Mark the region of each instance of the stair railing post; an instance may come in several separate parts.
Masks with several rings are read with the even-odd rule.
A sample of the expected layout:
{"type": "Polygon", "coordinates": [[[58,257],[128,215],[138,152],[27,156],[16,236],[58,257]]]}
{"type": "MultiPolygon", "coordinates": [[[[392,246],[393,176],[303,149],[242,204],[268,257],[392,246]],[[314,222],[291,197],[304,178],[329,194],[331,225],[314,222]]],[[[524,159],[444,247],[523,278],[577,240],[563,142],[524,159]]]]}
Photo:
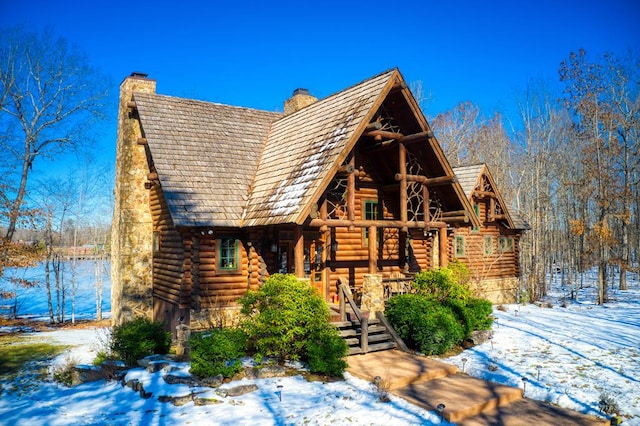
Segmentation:
{"type": "Polygon", "coordinates": [[[341,322],[345,322],[347,318],[346,311],[346,306],[344,290],[340,285],[338,290],[339,294],[339,304],[340,320],[341,322]]]}
{"type": "Polygon", "coordinates": [[[367,353],[368,351],[368,318],[364,315],[361,320],[361,347],[362,353],[367,353]]]}

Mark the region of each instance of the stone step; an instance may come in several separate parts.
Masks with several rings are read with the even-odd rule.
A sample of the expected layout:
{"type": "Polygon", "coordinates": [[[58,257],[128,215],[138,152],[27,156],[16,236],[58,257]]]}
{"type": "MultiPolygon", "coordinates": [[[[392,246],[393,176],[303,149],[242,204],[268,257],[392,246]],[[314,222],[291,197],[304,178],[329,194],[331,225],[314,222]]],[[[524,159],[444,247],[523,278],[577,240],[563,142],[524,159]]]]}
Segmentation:
{"type": "Polygon", "coordinates": [[[396,350],[385,351],[347,357],[348,366],[347,371],[359,378],[372,382],[379,376],[386,390],[390,391],[422,381],[434,379],[457,373],[456,366],[435,360],[396,350]]]}
{"type": "Polygon", "coordinates": [[[458,426],[491,426],[495,425],[510,426],[517,426],[526,425],[530,426],[541,425],[568,426],[607,426],[611,424],[609,420],[587,415],[559,407],[554,406],[544,402],[523,398],[502,407],[497,407],[472,417],[463,420],[457,423],[458,426]]]}
{"type": "Polygon", "coordinates": [[[504,406],[514,401],[522,398],[522,389],[486,381],[462,374],[456,374],[450,376],[425,382],[418,383],[393,391],[396,395],[400,396],[417,405],[430,410],[439,411],[447,421],[456,423],[464,419],[495,408],[504,406]],[[440,404],[445,407],[441,410],[437,409],[440,404]]]}

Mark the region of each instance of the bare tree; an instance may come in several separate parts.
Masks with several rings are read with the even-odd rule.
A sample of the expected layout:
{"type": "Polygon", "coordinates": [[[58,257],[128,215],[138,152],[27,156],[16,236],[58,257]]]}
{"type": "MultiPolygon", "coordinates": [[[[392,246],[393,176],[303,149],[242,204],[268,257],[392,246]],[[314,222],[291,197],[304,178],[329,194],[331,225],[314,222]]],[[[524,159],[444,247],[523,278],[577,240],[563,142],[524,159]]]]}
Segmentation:
{"type": "Polygon", "coordinates": [[[11,201],[8,206],[8,223],[6,238],[12,240],[27,191],[27,184],[36,159],[45,156],[52,157],[79,146],[89,137],[90,130],[95,121],[103,116],[103,101],[107,94],[107,84],[101,75],[89,65],[86,56],[75,48],[70,48],[64,40],[56,37],[49,31],[39,34],[26,33],[19,29],[0,31],[0,136],[0,149],[6,156],[10,173],[11,188],[1,188],[3,197],[11,201]]]}

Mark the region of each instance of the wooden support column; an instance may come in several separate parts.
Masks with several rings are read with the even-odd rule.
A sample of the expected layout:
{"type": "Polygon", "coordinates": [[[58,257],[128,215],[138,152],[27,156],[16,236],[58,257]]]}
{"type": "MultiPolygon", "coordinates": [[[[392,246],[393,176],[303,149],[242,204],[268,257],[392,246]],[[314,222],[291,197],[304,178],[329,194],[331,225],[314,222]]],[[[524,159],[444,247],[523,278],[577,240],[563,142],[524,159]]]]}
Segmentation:
{"type": "MultiPolygon", "coordinates": [[[[404,144],[400,143],[399,146],[399,165],[400,185],[399,189],[400,209],[400,221],[406,223],[408,219],[407,206],[408,202],[407,198],[406,159],[406,148],[404,144]]],[[[402,231],[407,233],[407,228],[403,227],[402,231]]]]}
{"type": "Polygon", "coordinates": [[[294,270],[296,277],[300,278],[304,278],[304,245],[303,230],[302,226],[299,225],[295,227],[294,242],[295,243],[294,250],[294,270]]]}
{"type": "Polygon", "coordinates": [[[440,262],[440,268],[444,268],[448,266],[448,251],[449,247],[447,233],[447,227],[443,227],[439,229],[439,240],[440,262]]]}
{"type": "MultiPolygon", "coordinates": [[[[356,177],[354,172],[352,172],[348,175],[347,182],[347,200],[348,216],[348,220],[352,221],[355,220],[355,193],[356,195],[355,179],[356,177]]],[[[355,167],[355,156],[351,156],[348,167],[353,171],[355,167]]]]}
{"type": "Polygon", "coordinates": [[[377,273],[377,261],[378,255],[377,244],[378,246],[377,237],[377,226],[368,226],[368,243],[369,273],[373,274],[377,273]]]}

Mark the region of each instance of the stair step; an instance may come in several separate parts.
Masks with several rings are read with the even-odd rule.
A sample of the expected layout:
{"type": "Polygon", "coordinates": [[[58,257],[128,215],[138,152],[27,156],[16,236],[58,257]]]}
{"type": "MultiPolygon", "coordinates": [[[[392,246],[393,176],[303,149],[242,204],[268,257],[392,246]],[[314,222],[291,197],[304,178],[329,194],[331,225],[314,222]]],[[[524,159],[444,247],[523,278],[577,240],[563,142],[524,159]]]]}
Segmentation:
{"type": "Polygon", "coordinates": [[[387,351],[348,357],[348,372],[362,379],[373,382],[376,376],[380,376],[389,391],[425,380],[430,380],[444,377],[450,374],[455,374],[458,370],[456,366],[425,357],[396,350],[387,351]]]}
{"type": "MultiPolygon", "coordinates": [[[[361,333],[361,329],[359,328],[343,329],[339,330],[339,334],[343,337],[348,337],[362,334],[361,333]]],[[[371,334],[387,333],[387,329],[383,326],[372,326],[368,328],[368,333],[371,334]]]]}
{"type": "Polygon", "coordinates": [[[436,410],[439,404],[445,405],[442,415],[448,422],[458,422],[464,419],[495,408],[503,406],[511,402],[522,398],[522,389],[490,382],[460,374],[446,377],[426,382],[416,383],[411,386],[395,390],[395,394],[404,398],[413,403],[429,410],[436,410]]]}
{"type": "MultiPolygon", "coordinates": [[[[395,342],[381,342],[383,343],[369,344],[368,347],[368,353],[383,351],[389,350],[398,348],[395,342]]],[[[354,346],[349,348],[349,356],[354,355],[359,355],[363,353],[360,346],[354,346]]]]}
{"type": "Polygon", "coordinates": [[[582,426],[607,426],[612,423],[608,420],[591,416],[548,404],[544,402],[523,398],[523,399],[515,401],[503,407],[497,407],[459,422],[457,426],[483,426],[498,425],[507,426],[534,425],[544,424],[546,425],[569,426],[581,425],[582,426]]]}

